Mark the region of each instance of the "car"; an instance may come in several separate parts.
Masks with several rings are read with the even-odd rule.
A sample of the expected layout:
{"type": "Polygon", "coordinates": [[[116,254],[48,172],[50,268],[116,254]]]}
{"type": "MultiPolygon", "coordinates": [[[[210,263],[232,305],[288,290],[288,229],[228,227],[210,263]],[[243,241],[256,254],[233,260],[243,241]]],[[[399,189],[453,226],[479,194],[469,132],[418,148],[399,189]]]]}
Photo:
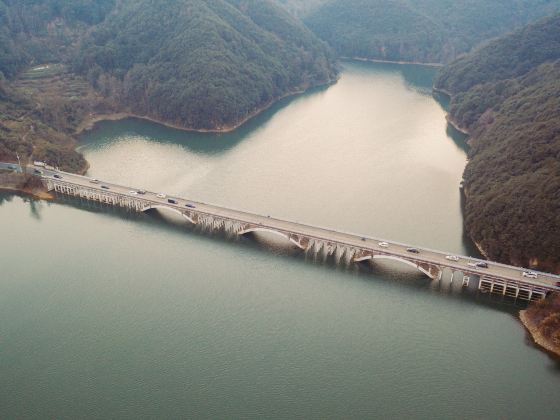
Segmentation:
{"type": "Polygon", "coordinates": [[[40,170],[36,169],[34,169],[34,174],[41,175],[44,173],[40,170]]]}
{"type": "Polygon", "coordinates": [[[104,189],[110,189],[109,186],[105,185],[101,185],[101,188],[104,189]]]}
{"type": "Polygon", "coordinates": [[[406,251],[412,253],[418,254],[419,252],[419,250],[415,248],[407,248],[406,251]]]}
{"type": "Polygon", "coordinates": [[[146,193],[146,191],[144,190],[140,190],[136,191],[138,193],[136,194],[145,195],[146,193]]]}
{"type": "Polygon", "coordinates": [[[136,195],[138,194],[137,191],[133,190],[132,190],[128,192],[130,195],[136,195]]]}
{"type": "Polygon", "coordinates": [[[94,184],[98,184],[99,182],[99,180],[94,178],[95,179],[91,179],[89,182],[94,184]]]}
{"type": "Polygon", "coordinates": [[[488,268],[488,264],[484,262],[471,262],[467,264],[467,265],[474,268],[488,268]]]}
{"type": "Polygon", "coordinates": [[[54,174],[53,177],[58,179],[62,179],[62,176],[58,174],[54,174]]]}
{"type": "Polygon", "coordinates": [[[531,278],[536,279],[538,276],[538,274],[534,272],[530,271],[523,271],[522,274],[523,277],[531,278]]]}
{"type": "Polygon", "coordinates": [[[165,198],[166,196],[165,194],[161,193],[160,193],[156,195],[158,198],[165,198]]]}
{"type": "Polygon", "coordinates": [[[196,208],[195,205],[188,203],[184,206],[191,208],[196,208]]]}
{"type": "Polygon", "coordinates": [[[43,167],[44,167],[47,165],[43,162],[39,161],[34,161],[34,166],[43,167]]]}
{"type": "Polygon", "coordinates": [[[452,255],[448,255],[445,257],[447,260],[454,261],[459,261],[460,258],[457,256],[452,255]]]}
{"type": "Polygon", "coordinates": [[[366,238],[365,237],[361,237],[362,242],[363,241],[366,241],[366,238]]]}
{"type": "Polygon", "coordinates": [[[167,200],[169,202],[167,203],[176,204],[178,203],[177,200],[170,198],[167,200]]]}
{"type": "Polygon", "coordinates": [[[386,248],[390,246],[389,245],[387,242],[380,242],[379,241],[378,246],[386,248]]]}

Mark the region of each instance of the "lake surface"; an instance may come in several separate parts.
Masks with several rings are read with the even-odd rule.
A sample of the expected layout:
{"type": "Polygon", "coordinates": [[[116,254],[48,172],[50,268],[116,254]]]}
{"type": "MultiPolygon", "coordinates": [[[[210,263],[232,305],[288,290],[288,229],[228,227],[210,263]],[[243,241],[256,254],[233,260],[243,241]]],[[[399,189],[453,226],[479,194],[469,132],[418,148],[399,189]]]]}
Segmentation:
{"type": "MultiPolygon", "coordinates": [[[[165,214],[136,215],[66,199],[49,204],[3,193],[0,197],[1,292],[0,297],[0,418],[9,418],[335,418],[556,418],[560,409],[560,366],[526,342],[525,332],[515,318],[516,306],[459,290],[458,285],[438,284],[400,265],[338,266],[331,262],[316,262],[263,236],[233,240],[202,233],[165,214]]],[[[430,94],[434,70],[424,67],[346,62],[338,84],[283,101],[231,134],[190,134],[138,120],[103,123],[83,138],[81,148],[91,165],[90,174],[98,178],[254,212],[465,254],[475,253],[463,232],[459,186],[466,159],[464,141],[447,130],[444,109],[430,94]]]]}

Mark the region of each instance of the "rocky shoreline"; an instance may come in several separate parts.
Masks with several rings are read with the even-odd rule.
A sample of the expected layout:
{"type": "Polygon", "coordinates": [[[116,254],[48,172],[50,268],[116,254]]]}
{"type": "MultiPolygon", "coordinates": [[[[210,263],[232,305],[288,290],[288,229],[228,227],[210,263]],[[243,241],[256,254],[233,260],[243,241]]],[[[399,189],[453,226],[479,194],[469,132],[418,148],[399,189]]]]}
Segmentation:
{"type": "MultiPolygon", "coordinates": [[[[545,301],[532,304],[526,309],[520,311],[519,318],[526,330],[533,343],[538,347],[556,358],[560,359],[560,330],[556,329],[556,334],[552,331],[552,336],[556,335],[556,339],[545,333],[548,324],[552,324],[556,321],[557,325],[560,321],[560,313],[557,308],[560,304],[560,295],[555,295],[546,299],[545,301]]],[[[554,326],[548,326],[549,329],[554,326]]]]}
{"type": "Polygon", "coordinates": [[[13,173],[13,172],[0,172],[0,191],[24,194],[40,200],[53,200],[55,197],[44,188],[42,184],[33,177],[29,175],[13,173]]]}
{"type": "Polygon", "coordinates": [[[104,121],[117,121],[130,118],[134,118],[152,122],[167,127],[187,132],[208,133],[229,133],[234,131],[263,112],[267,110],[280,101],[286,98],[303,94],[311,89],[322,87],[326,87],[337,83],[340,77],[338,76],[331,80],[309,86],[306,88],[290,92],[271,101],[257,109],[238,122],[228,125],[211,129],[200,129],[178,125],[170,122],[145,115],[141,115],[130,112],[118,112],[107,114],[92,114],[86,117],[78,126],[76,130],[75,135],[79,136],[85,132],[93,129],[97,123],[104,121]]]}

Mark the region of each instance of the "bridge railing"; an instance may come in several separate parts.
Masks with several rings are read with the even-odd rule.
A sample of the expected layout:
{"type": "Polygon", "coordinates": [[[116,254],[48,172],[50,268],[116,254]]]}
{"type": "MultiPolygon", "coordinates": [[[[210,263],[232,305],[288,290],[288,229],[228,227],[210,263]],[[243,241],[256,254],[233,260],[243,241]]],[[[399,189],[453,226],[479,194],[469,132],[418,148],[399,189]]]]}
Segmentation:
{"type": "MultiPolygon", "coordinates": [[[[249,218],[257,216],[265,220],[272,220],[284,223],[292,223],[301,227],[319,230],[336,234],[346,235],[357,238],[364,238],[371,241],[384,242],[405,248],[412,247],[413,245],[386,239],[378,238],[343,230],[337,230],[323,226],[291,221],[270,216],[266,216],[248,212],[234,207],[205,202],[197,200],[180,198],[179,194],[175,196],[179,199],[190,201],[218,209],[229,210],[248,217],[246,220],[237,220],[244,223],[254,224],[256,223],[249,218]]],[[[470,256],[454,254],[460,258],[472,263],[481,262],[485,262],[493,266],[516,271],[520,274],[528,269],[513,266],[489,260],[484,260],[470,256]]],[[[421,246],[414,246],[423,251],[432,253],[444,257],[451,254],[450,253],[421,246]]],[[[90,182],[92,178],[62,171],[52,171],[72,177],[76,177],[82,179],[86,182],[90,182]]],[[[560,275],[532,270],[539,275],[560,281],[560,275]]],[[[59,183],[65,183],[82,186],[66,179],[63,180],[53,179],[44,175],[39,176],[59,183]]],[[[103,184],[120,188],[134,190],[135,188],[114,183],[102,181],[103,184]]],[[[197,208],[188,210],[194,212],[206,214],[213,217],[218,217],[211,212],[197,208]]],[[[162,203],[144,196],[140,200],[162,206],[162,203]]],[[[409,258],[429,263],[435,262],[421,258],[421,254],[409,258]]],[[[460,270],[472,271],[450,263],[447,266],[460,270]]],[[[130,198],[127,194],[110,191],[104,191],[104,193],[121,195],[130,198]]],[[[333,241],[330,237],[317,237],[315,238],[325,241],[333,241]]],[[[87,187],[99,191],[99,187],[91,185],[87,187]]],[[[334,241],[344,243],[349,246],[355,246],[357,245],[339,241],[334,241]]],[[[388,255],[393,255],[393,253],[377,250],[388,255]]],[[[149,194],[158,194],[151,191],[145,191],[149,194]]],[[[172,204],[165,204],[171,207],[179,207],[172,204]]],[[[484,273],[476,272],[476,275],[484,275],[484,273]]],[[[361,246],[362,248],[371,249],[371,247],[361,246]]],[[[538,280],[531,283],[541,283],[538,280]]],[[[542,285],[546,287],[550,287],[550,285],[542,285]]],[[[301,232],[300,234],[306,235],[306,233],[301,232]]],[[[279,228],[268,226],[275,229],[279,228]]],[[[307,235],[315,237],[316,235],[307,235]]]]}

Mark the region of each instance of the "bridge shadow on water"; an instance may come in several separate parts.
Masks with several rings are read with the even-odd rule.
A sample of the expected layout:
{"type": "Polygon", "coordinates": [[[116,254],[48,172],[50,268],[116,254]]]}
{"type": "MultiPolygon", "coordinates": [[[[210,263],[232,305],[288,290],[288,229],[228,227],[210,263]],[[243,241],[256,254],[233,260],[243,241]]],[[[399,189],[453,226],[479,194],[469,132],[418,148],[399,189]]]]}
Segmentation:
{"type": "MultiPolygon", "coordinates": [[[[445,275],[443,281],[434,281],[414,269],[392,261],[379,261],[374,264],[368,263],[344,263],[332,255],[314,255],[304,251],[287,242],[270,241],[270,239],[254,233],[242,236],[229,234],[223,231],[209,231],[187,222],[179,215],[162,213],[156,210],[151,210],[146,213],[137,213],[118,208],[63,195],[57,195],[57,202],[49,205],[62,205],[97,214],[130,222],[147,224],[150,228],[159,230],[175,236],[183,236],[187,234],[200,240],[216,242],[218,240],[240,246],[252,252],[270,255],[280,258],[290,259],[292,263],[305,265],[321,269],[333,270],[349,279],[368,282],[382,281],[390,287],[403,288],[418,293],[445,295],[448,298],[486,306],[493,309],[514,314],[526,306],[521,300],[516,302],[500,296],[481,293],[471,287],[466,289],[461,288],[457,279],[451,288],[447,284],[449,280],[445,275]]],[[[33,199],[26,197],[33,213],[40,217],[41,206],[33,199]]]]}
{"type": "MultiPolygon", "coordinates": [[[[312,269],[334,271],[347,281],[358,281],[370,284],[383,282],[383,286],[413,294],[424,294],[441,296],[453,300],[462,305],[476,305],[517,317],[519,310],[526,307],[526,303],[501,296],[486,294],[472,288],[462,288],[459,281],[449,283],[449,273],[445,273],[441,281],[432,280],[420,273],[394,262],[378,262],[374,265],[369,263],[345,263],[338,260],[333,256],[319,255],[312,255],[286,243],[270,243],[254,234],[244,236],[230,235],[222,231],[209,232],[187,222],[183,218],[163,215],[156,211],[145,213],[137,213],[114,207],[62,195],[57,195],[57,201],[53,203],[38,200],[25,196],[21,196],[24,203],[28,204],[34,218],[40,219],[42,211],[48,206],[59,205],[97,214],[103,217],[118,219],[125,222],[142,223],[154,229],[176,237],[185,237],[185,233],[196,240],[229,243],[253,253],[272,255],[277,258],[289,259],[291,264],[300,264],[312,269]]],[[[0,205],[11,202],[16,194],[0,193],[0,205]]],[[[560,372],[560,363],[555,368],[560,372]]]]}

